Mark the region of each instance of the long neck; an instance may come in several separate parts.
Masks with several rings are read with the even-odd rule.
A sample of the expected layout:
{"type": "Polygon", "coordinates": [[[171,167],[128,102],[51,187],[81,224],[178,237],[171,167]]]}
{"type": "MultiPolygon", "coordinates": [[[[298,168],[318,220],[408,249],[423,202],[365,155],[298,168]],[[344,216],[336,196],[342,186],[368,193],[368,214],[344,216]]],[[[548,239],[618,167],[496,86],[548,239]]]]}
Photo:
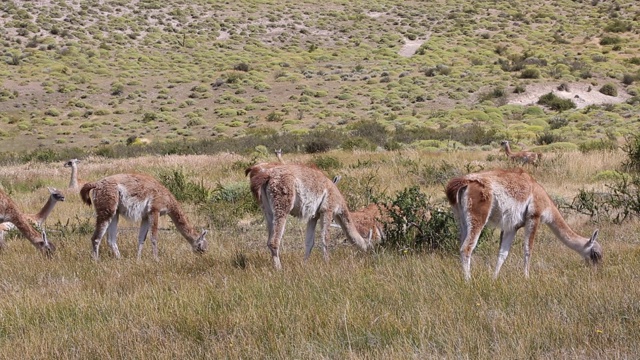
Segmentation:
{"type": "Polygon", "coordinates": [[[31,216],[36,224],[38,226],[42,226],[42,224],[46,219],[52,211],[58,201],[53,198],[53,196],[50,196],[48,200],[43,207],[38,213],[31,216]]]}
{"type": "Polygon", "coordinates": [[[17,211],[16,211],[11,214],[10,218],[5,219],[11,221],[20,232],[24,236],[34,245],[37,246],[44,241],[41,234],[35,230],[25,216],[17,211]]]}
{"type": "Polygon", "coordinates": [[[504,146],[505,152],[507,155],[508,156],[512,156],[512,152],[511,151],[510,146],[507,142],[504,146]]]}
{"type": "Polygon", "coordinates": [[[71,188],[76,188],[78,187],[77,170],[77,166],[76,164],[72,164],[71,167],[71,176],[69,186],[71,188]]]}
{"type": "Polygon", "coordinates": [[[335,218],[345,234],[348,240],[362,249],[366,251],[369,245],[367,243],[362,237],[354,223],[350,214],[349,210],[344,206],[341,211],[337,211],[335,214],[335,218]]]}
{"type": "Polygon", "coordinates": [[[573,231],[562,217],[555,205],[550,208],[551,214],[550,218],[545,222],[559,240],[563,242],[566,246],[583,255],[585,246],[589,240],[579,235],[573,231]]]}
{"type": "Polygon", "coordinates": [[[193,245],[197,239],[199,234],[195,230],[192,226],[189,221],[184,214],[178,203],[174,201],[169,207],[168,214],[174,224],[183,237],[191,244],[193,245]]]}

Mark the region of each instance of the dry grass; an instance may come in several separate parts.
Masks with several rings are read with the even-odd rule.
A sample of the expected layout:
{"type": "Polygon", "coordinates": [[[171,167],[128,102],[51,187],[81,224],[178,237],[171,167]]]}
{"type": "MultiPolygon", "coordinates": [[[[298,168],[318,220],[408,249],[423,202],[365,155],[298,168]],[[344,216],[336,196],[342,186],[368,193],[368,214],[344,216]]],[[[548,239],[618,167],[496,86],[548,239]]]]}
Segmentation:
{"type": "MultiPolygon", "coordinates": [[[[568,219],[580,234],[589,235],[598,226],[606,260],[600,269],[591,269],[545,229],[538,236],[532,260],[531,279],[524,281],[522,253],[518,240],[497,281],[490,280],[498,248],[494,242],[475,251],[472,267],[473,281],[464,283],[457,256],[438,254],[403,255],[387,251],[362,255],[349,245],[333,243],[328,264],[315,251],[307,264],[302,262],[304,225],[292,218],[288,223],[282,258],[284,271],[273,270],[265,245],[266,231],[261,220],[245,232],[232,227],[209,229],[209,252],[201,256],[193,255],[187,243],[165,219],[159,242],[160,261],[153,261],[148,244],[140,261],[135,260],[136,225],[122,221],[119,245],[124,259],[115,260],[103,243],[103,256],[97,263],[90,259],[90,233],[70,230],[73,224],[92,221],[90,208],[82,205],[77,195],[69,193],[48,220],[49,237],[60,249],[52,260],[44,260],[23,237],[11,236],[0,263],[0,317],[0,352],[4,358],[362,358],[634,358],[640,331],[640,306],[633,290],[637,284],[640,259],[637,222],[616,226],[605,223],[594,224],[574,215],[568,219]]],[[[330,153],[346,166],[335,171],[359,180],[374,172],[381,187],[393,192],[418,181],[406,173],[408,160],[426,165],[446,161],[461,169],[470,162],[482,162],[486,168],[504,166],[504,160],[486,161],[488,153],[330,153]],[[350,167],[371,159],[372,166],[350,167]]],[[[81,177],[88,181],[113,173],[132,170],[151,173],[173,168],[183,169],[194,180],[205,179],[208,184],[245,181],[242,170],[233,168],[234,161],[249,160],[233,154],[216,156],[162,157],[121,160],[87,159],[80,167],[81,177]]],[[[620,154],[582,154],[574,153],[531,170],[550,193],[571,198],[580,187],[602,186],[590,180],[598,171],[615,169],[624,156],[620,154]]],[[[13,179],[15,190],[26,183],[42,183],[64,189],[68,181],[67,169],[53,165],[27,164],[0,169],[0,180],[13,179]]],[[[15,191],[11,196],[30,213],[40,207],[48,195],[40,187],[34,191],[15,191]]],[[[187,204],[187,213],[196,225],[207,226],[206,217],[187,204]]],[[[443,200],[440,184],[422,187],[438,201],[443,200]]],[[[287,161],[310,161],[310,156],[293,157],[287,161]]]]}

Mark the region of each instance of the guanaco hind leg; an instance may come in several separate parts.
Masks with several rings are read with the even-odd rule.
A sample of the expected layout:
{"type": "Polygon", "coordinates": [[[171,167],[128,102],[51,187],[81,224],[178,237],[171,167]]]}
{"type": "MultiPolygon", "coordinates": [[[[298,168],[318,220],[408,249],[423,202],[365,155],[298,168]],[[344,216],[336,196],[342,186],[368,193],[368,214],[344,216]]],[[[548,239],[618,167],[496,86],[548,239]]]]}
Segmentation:
{"type": "Polygon", "coordinates": [[[118,259],[121,257],[117,244],[117,229],[119,218],[118,212],[113,217],[107,229],[107,240],[110,247],[114,256],[118,259]]]}
{"type": "Polygon", "coordinates": [[[305,262],[309,258],[311,251],[314,246],[315,240],[315,234],[316,226],[318,221],[318,217],[312,217],[307,223],[306,233],[305,238],[305,254],[304,258],[305,262]]]}

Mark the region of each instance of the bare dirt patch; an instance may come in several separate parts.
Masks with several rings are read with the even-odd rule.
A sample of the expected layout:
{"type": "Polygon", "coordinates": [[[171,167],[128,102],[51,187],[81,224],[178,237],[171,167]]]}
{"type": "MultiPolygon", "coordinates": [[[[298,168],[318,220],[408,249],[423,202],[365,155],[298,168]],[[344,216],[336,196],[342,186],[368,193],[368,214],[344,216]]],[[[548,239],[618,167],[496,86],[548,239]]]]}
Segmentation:
{"type": "Polygon", "coordinates": [[[509,104],[526,105],[531,105],[536,104],[538,100],[541,96],[550,92],[561,98],[570,99],[576,104],[577,108],[583,108],[590,105],[615,104],[622,103],[631,97],[620,89],[617,96],[609,96],[598,92],[599,86],[594,86],[588,83],[575,82],[577,83],[567,83],[568,90],[558,90],[559,84],[555,83],[528,85],[525,93],[515,95],[511,96],[508,102],[509,104]]]}
{"type": "Polygon", "coordinates": [[[409,57],[413,56],[420,47],[426,40],[427,39],[422,39],[410,40],[406,38],[405,39],[405,43],[401,48],[398,53],[401,56],[405,57],[409,57]]]}

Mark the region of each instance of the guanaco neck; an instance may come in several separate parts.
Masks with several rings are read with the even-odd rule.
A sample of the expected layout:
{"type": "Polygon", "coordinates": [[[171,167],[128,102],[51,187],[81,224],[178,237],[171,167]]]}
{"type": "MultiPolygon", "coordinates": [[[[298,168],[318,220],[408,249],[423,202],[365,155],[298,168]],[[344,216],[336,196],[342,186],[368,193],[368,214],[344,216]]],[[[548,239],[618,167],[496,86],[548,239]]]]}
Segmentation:
{"type": "Polygon", "coordinates": [[[506,155],[509,157],[511,157],[513,155],[510,148],[510,145],[507,141],[503,146],[505,150],[506,155]]]}
{"type": "Polygon", "coordinates": [[[51,195],[41,210],[36,214],[31,216],[32,220],[33,219],[37,226],[42,226],[42,224],[50,214],[55,206],[57,202],[57,200],[51,195]]]}
{"type": "Polygon", "coordinates": [[[545,222],[550,229],[551,229],[555,236],[567,246],[577,252],[582,253],[583,250],[589,239],[583,237],[574,232],[565,221],[556,207],[552,206],[550,210],[551,212],[551,216],[549,220],[545,222]]]}
{"type": "Polygon", "coordinates": [[[27,238],[33,245],[37,245],[44,242],[41,234],[33,228],[27,219],[23,214],[17,212],[12,214],[10,219],[6,219],[5,221],[9,221],[14,224],[21,234],[27,238]]]}
{"type": "Polygon", "coordinates": [[[172,220],[177,229],[186,240],[192,245],[195,243],[198,238],[198,235],[195,230],[186,217],[177,202],[174,201],[170,207],[169,205],[167,214],[172,220]]]}
{"type": "Polygon", "coordinates": [[[74,188],[74,189],[78,187],[77,169],[77,165],[74,163],[72,163],[71,168],[71,177],[69,185],[69,188],[74,188]]]}
{"type": "Polygon", "coordinates": [[[362,235],[358,231],[357,227],[353,222],[349,211],[344,206],[342,209],[334,213],[335,218],[349,240],[354,243],[359,243],[358,239],[362,239],[362,235]]]}

